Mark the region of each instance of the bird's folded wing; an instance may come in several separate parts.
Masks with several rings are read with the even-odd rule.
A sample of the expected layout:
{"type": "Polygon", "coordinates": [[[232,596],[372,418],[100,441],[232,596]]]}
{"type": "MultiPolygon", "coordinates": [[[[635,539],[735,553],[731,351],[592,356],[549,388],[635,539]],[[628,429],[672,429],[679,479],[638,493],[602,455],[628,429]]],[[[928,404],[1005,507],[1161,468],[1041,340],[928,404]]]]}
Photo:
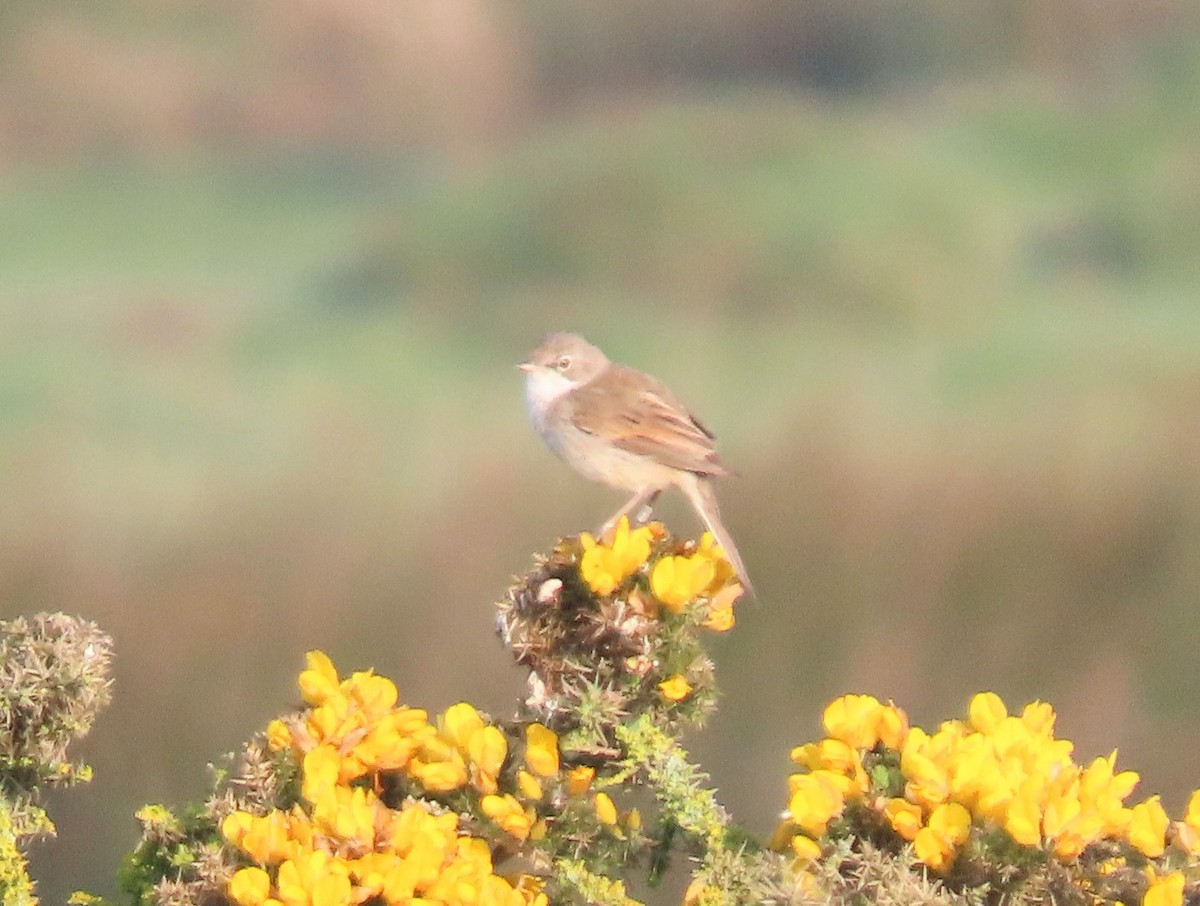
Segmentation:
{"type": "Polygon", "coordinates": [[[581,387],[572,393],[571,420],[580,430],[602,437],[618,448],[649,457],[667,466],[704,475],[726,475],[731,473],[721,462],[715,450],[713,436],[664,386],[637,372],[631,380],[627,372],[625,380],[581,387]],[[593,398],[603,395],[603,401],[593,398]]]}

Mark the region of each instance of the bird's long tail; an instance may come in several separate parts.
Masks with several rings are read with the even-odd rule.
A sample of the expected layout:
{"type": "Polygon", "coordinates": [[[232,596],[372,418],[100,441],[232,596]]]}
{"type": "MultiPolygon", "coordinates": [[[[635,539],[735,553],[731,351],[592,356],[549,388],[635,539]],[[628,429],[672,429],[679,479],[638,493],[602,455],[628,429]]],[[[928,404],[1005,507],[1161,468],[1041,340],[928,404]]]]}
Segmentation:
{"type": "Polygon", "coordinates": [[[692,476],[693,480],[680,483],[680,487],[735,569],[747,592],[753,596],[754,590],[743,561],[732,537],[722,522],[716,496],[710,481],[698,476],[692,476]]]}

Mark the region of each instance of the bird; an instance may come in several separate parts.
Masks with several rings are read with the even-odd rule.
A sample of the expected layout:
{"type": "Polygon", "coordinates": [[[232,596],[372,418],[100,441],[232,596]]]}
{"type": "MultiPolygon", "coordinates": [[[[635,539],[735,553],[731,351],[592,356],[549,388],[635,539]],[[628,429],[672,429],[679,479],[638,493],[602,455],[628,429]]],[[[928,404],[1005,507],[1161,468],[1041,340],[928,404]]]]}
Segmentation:
{"type": "Polygon", "coordinates": [[[576,333],[554,332],[545,335],[526,361],[516,366],[525,373],[527,406],[532,424],[551,450],[587,479],[631,492],[633,497],[597,532],[603,538],[623,517],[646,518],[662,491],[674,487],[684,495],[733,566],[748,594],[754,589],[736,545],[722,521],[711,480],[736,474],[719,459],[712,434],[661,381],[636,369],[610,361],[601,350],[576,333]]]}

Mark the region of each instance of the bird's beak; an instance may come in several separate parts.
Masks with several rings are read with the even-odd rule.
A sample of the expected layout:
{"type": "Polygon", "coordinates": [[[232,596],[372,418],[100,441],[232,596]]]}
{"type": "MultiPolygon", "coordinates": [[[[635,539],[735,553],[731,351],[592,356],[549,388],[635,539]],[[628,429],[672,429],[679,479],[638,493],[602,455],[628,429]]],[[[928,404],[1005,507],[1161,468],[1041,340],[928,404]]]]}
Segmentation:
{"type": "Polygon", "coordinates": [[[526,361],[519,363],[516,367],[520,370],[528,374],[534,371],[536,367],[532,362],[526,361]]]}

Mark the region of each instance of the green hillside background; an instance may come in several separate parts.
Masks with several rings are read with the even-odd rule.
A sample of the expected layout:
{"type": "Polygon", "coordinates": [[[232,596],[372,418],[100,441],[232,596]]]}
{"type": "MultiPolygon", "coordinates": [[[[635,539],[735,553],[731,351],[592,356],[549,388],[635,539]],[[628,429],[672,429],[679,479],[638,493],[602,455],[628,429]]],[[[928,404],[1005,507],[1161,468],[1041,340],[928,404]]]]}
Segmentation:
{"type": "MultiPolygon", "coordinates": [[[[113,895],[118,859],[137,839],[134,809],[149,801],[183,802],[205,794],[207,765],[289,705],[306,649],[324,648],[344,670],[372,667],[396,679],[406,702],[435,711],[463,698],[502,717],[525,692],[492,633],[492,602],[557,536],[596,527],[622,500],[555,461],[527,425],[518,363],[547,329],[573,329],[671,385],[718,434],[723,457],[741,473],[718,491],[760,593],[716,646],[723,708],[692,746],[745,826],[768,832],[784,799],[788,748],[815,736],[823,703],[850,690],[894,699],[926,726],[960,713],[975,690],[1052,702],[1081,759],[1118,749],[1175,814],[1200,779],[1200,13],[1192,3],[981,0],[607,3],[463,0],[10,2],[0,9],[0,617],[58,608],[93,619],[116,637],[115,700],[81,750],[97,779],[49,801],[60,835],[32,852],[43,902],[57,905],[76,887],[113,895]]],[[[671,500],[661,512],[678,535],[700,531],[687,507],[671,500]]]]}

